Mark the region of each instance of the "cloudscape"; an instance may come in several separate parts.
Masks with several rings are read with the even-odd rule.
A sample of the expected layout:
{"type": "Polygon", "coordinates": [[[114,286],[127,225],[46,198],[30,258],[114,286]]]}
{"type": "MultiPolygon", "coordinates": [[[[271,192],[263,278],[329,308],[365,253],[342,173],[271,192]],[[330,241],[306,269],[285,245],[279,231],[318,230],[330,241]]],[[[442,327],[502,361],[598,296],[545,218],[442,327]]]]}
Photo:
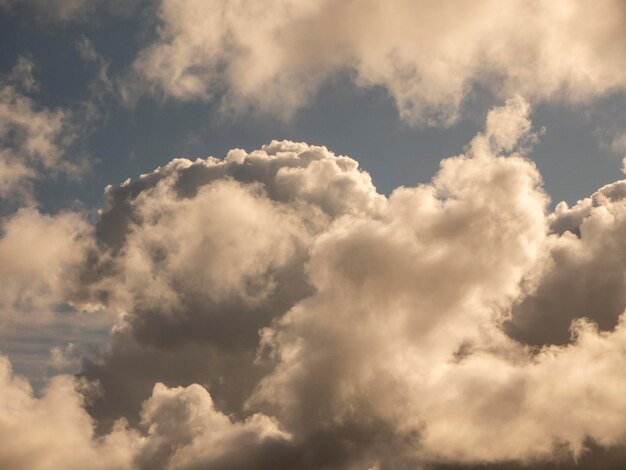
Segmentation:
{"type": "Polygon", "coordinates": [[[0,468],[10,470],[281,470],[626,469],[626,67],[626,3],[616,0],[495,1],[323,0],[0,0],[0,468]]]}

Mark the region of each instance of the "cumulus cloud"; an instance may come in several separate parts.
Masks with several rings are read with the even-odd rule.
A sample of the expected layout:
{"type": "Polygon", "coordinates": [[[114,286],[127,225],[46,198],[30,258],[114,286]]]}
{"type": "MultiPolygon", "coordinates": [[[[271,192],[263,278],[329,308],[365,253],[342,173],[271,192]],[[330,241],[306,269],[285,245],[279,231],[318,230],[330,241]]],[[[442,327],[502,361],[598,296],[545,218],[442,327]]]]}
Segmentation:
{"type": "MultiPolygon", "coordinates": [[[[111,351],[102,364],[89,364],[83,374],[102,384],[103,396],[91,409],[99,417],[131,416],[157,380],[179,385],[203,379],[220,407],[243,417],[255,410],[276,418],[293,436],[297,459],[306,455],[313,466],[325,464],[339,468],[355,465],[397,466],[440,461],[481,462],[556,458],[559,447],[579,456],[589,437],[607,446],[620,442],[619,431],[608,436],[599,431],[603,418],[571,426],[581,431],[573,434],[539,423],[550,401],[524,407],[516,405],[562,367],[565,379],[582,347],[581,338],[604,338],[586,323],[576,323],[577,341],[567,346],[549,346],[535,356],[526,337],[519,343],[505,334],[502,323],[522,320],[529,324],[543,309],[523,311],[519,306],[533,296],[551,267],[552,246],[568,242],[570,235],[556,229],[561,207],[552,215],[546,214],[547,201],[536,166],[519,154],[538,140],[529,120],[529,106],[522,98],[514,98],[488,115],[485,131],[472,140],[464,154],[444,160],[432,184],[396,190],[389,198],[380,196],[352,159],[334,156],[324,148],[279,141],[249,154],[235,149],[223,160],[177,160],[136,181],[109,188],[97,233],[106,255],[95,267],[94,290],[126,313],[127,327],[116,333],[111,351]],[[515,439],[487,451],[506,425],[533,430],[526,441],[515,439]],[[204,356],[208,367],[159,367],[164,364],[191,364],[204,356]]],[[[564,326],[568,344],[570,320],[590,315],[607,331],[616,323],[601,323],[601,311],[567,312],[564,326]]],[[[555,270],[570,279],[580,279],[568,266],[555,270]]],[[[620,204],[619,191],[602,188],[616,203],[620,204]]],[[[611,282],[623,281],[623,276],[608,273],[611,282]]],[[[588,259],[602,259],[585,246],[588,259]]]]}
{"type": "Polygon", "coordinates": [[[224,109],[239,111],[251,107],[286,117],[305,104],[317,91],[324,80],[339,73],[347,73],[357,85],[365,87],[383,86],[394,100],[401,116],[414,124],[449,124],[457,118],[468,95],[476,85],[500,97],[520,93],[534,100],[560,100],[577,103],[616,91],[623,91],[626,85],[623,22],[626,12],[623,3],[616,0],[603,0],[592,5],[583,1],[508,2],[505,6],[495,0],[483,0],[466,4],[447,1],[397,1],[392,3],[374,0],[360,2],[280,0],[268,2],[213,0],[209,1],[163,0],[159,5],[157,39],[140,53],[134,64],[135,85],[131,80],[127,91],[131,95],[149,90],[160,96],[188,101],[220,98],[224,109]]]}
{"type": "MultiPolygon", "coordinates": [[[[430,427],[426,418],[427,399],[435,399],[439,393],[428,384],[442,367],[476,348],[497,349],[507,345],[496,326],[498,313],[517,297],[521,276],[537,259],[546,236],[544,212],[547,200],[534,164],[517,155],[499,155],[527,125],[527,106],[520,100],[512,100],[506,108],[493,111],[485,132],[474,139],[465,154],[444,161],[432,184],[396,190],[390,197],[384,218],[341,219],[313,243],[309,270],[316,292],[263,332],[262,344],[278,364],[272,373],[264,377],[248,404],[270,411],[301,433],[312,435],[336,426],[361,427],[378,422],[388,430],[392,444],[406,444],[406,458],[417,460],[425,442],[422,436],[430,427]],[[495,125],[495,117],[502,113],[511,121],[505,125],[495,125]]],[[[360,456],[372,465],[394,455],[393,446],[377,455],[367,455],[368,445],[362,445],[360,456]]],[[[502,353],[515,356],[515,350],[502,353]]]]}
{"type": "Polygon", "coordinates": [[[154,388],[151,398],[144,403],[141,414],[142,418],[141,424],[148,429],[147,444],[139,460],[139,468],[151,469],[161,467],[173,469],[214,468],[250,468],[254,466],[260,467],[271,463],[264,451],[275,452],[277,457],[284,453],[290,438],[288,434],[281,430],[275,421],[261,414],[255,414],[241,422],[233,422],[225,415],[215,410],[211,397],[205,388],[195,384],[185,388],[180,387],[169,389],[159,382],[154,388]]]}
{"type": "Polygon", "coordinates": [[[15,470],[77,469],[90,468],[101,470],[166,468],[178,470],[200,468],[246,468],[267,458],[264,448],[278,457],[291,438],[270,417],[256,414],[241,422],[233,422],[225,415],[215,410],[210,394],[201,386],[169,388],[160,383],[155,385],[151,396],[142,406],[142,420],[139,428],[133,430],[124,419],[118,420],[109,434],[102,436],[95,436],[93,419],[83,409],[83,395],[80,390],[90,386],[69,376],[58,376],[53,379],[40,399],[34,396],[28,382],[12,373],[9,361],[0,355],[0,391],[2,416],[0,420],[0,465],[15,470]]]}
{"type": "Polygon", "coordinates": [[[31,208],[24,208],[1,221],[2,236],[0,240],[0,256],[3,261],[0,267],[0,308],[2,315],[0,321],[4,321],[11,312],[15,315],[26,315],[30,312],[37,318],[52,306],[67,299],[65,288],[68,284],[68,277],[72,275],[72,271],[81,260],[82,253],[81,244],[88,243],[91,227],[75,213],[66,213],[55,216],[44,215],[31,208]]]}
{"type": "Polygon", "coordinates": [[[0,434],[2,442],[0,446],[0,463],[3,467],[17,470],[24,469],[51,470],[60,468],[75,469],[89,468],[100,469],[129,468],[137,437],[129,431],[123,421],[118,422],[114,431],[105,438],[94,439],[92,420],[83,408],[83,398],[77,389],[77,383],[71,376],[58,376],[52,380],[41,398],[34,397],[30,386],[26,380],[13,374],[8,360],[0,355],[0,407],[2,411],[0,421],[0,434]]]}
{"type": "Polygon", "coordinates": [[[99,413],[110,413],[112,408],[126,413],[143,400],[156,381],[187,383],[210,380],[215,399],[231,411],[236,412],[264,369],[254,364],[259,330],[312,292],[306,277],[306,264],[311,243],[333,220],[347,214],[377,213],[385,206],[385,198],[376,192],[368,175],[358,170],[357,162],[347,157],[336,156],[324,148],[289,142],[274,142],[249,154],[241,150],[232,150],[223,161],[211,158],[194,161],[178,159],[148,175],[107,190],[105,206],[95,233],[100,247],[83,276],[91,281],[75,296],[86,302],[102,301],[111,310],[125,316],[128,327],[116,331],[110,359],[103,365],[91,365],[85,369],[86,376],[100,379],[105,390],[128,392],[114,401],[104,398],[95,405],[99,413]],[[156,354],[164,361],[180,362],[189,366],[166,368],[146,366],[156,354]]]}
{"type": "Polygon", "coordinates": [[[571,208],[564,202],[560,203],[548,220],[554,234],[550,237],[543,260],[527,279],[528,293],[514,307],[511,320],[507,325],[511,335],[533,345],[567,343],[570,337],[569,326],[573,319],[584,317],[592,318],[601,328],[606,330],[614,328],[626,307],[624,268],[626,264],[626,248],[622,234],[626,228],[626,207],[624,203],[626,196],[626,181],[620,181],[602,187],[590,197],[583,199],[571,208]]]}
{"type": "MultiPolygon", "coordinates": [[[[278,140],[255,151],[231,150],[224,159],[176,159],[153,172],[106,189],[104,206],[94,228],[70,214],[48,217],[26,208],[7,222],[0,253],[17,253],[41,232],[56,234],[55,248],[40,247],[33,260],[17,255],[6,305],[37,305],[35,299],[62,298],[76,309],[109,311],[116,320],[108,351],[83,360],[80,378],[56,377],[38,399],[3,359],[0,392],[13,397],[5,427],[23,446],[0,446],[0,456],[16,468],[80,467],[91,458],[104,468],[228,469],[303,468],[353,469],[442,468],[466,465],[592,465],[619,454],[626,443],[624,351],[626,347],[624,245],[625,181],[609,184],[570,208],[561,202],[551,214],[537,167],[523,155],[539,140],[530,120],[530,104],[518,96],[489,112],[484,128],[459,155],[444,159],[430,184],[398,188],[388,197],[380,195],[355,160],[317,146],[278,140]],[[57,441],[46,432],[62,419],[67,427],[57,441]],[[78,446],[81,454],[67,453],[78,446]]],[[[75,360],[79,345],[54,348],[50,361],[62,370],[75,360]]]]}

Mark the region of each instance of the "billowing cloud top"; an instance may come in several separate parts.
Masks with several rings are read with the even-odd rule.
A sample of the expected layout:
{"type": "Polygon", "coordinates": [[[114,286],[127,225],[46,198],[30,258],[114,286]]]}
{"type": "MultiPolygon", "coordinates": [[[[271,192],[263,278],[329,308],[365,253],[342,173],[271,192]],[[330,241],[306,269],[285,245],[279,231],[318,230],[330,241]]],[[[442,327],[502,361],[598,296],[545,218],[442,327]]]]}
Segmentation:
{"type": "MultiPolygon", "coordinates": [[[[445,159],[430,184],[398,188],[388,197],[380,195],[354,159],[302,143],[275,141],[255,151],[231,150],[224,159],[176,159],[151,173],[106,189],[106,202],[94,227],[73,212],[48,217],[29,207],[3,220],[0,256],[12,264],[0,267],[0,309],[5,325],[29,321],[53,322],[70,306],[74,315],[110,315],[116,318],[109,349],[100,357],[83,360],[79,376],[58,375],[38,397],[4,358],[0,365],[0,467],[15,469],[123,469],[432,468],[445,465],[567,463],[626,444],[625,356],[625,278],[626,180],[610,184],[571,207],[560,203],[551,214],[536,165],[523,155],[538,140],[529,119],[530,104],[518,96],[489,112],[484,130],[473,138],[462,154],[445,159]]],[[[61,364],[71,349],[56,351],[54,359],[61,364]]]]}

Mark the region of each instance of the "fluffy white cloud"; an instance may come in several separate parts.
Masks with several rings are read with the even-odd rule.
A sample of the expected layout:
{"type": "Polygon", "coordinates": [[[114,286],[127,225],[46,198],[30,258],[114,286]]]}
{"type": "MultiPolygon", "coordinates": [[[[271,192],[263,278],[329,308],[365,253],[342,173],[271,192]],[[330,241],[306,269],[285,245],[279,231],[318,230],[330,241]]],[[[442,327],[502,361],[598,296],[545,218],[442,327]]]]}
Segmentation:
{"type": "MultiPolygon", "coordinates": [[[[98,360],[85,360],[81,375],[83,407],[73,379],[57,377],[41,398],[33,398],[25,383],[6,372],[1,387],[29,405],[5,428],[21,430],[33,425],[32,409],[44,409],[62,383],[67,403],[57,405],[54,411],[72,410],[68,434],[79,428],[85,460],[109,449],[101,468],[176,469],[217,468],[428,468],[439,465],[567,462],[590,455],[588,448],[622,448],[626,443],[624,351],[626,344],[624,283],[626,182],[609,184],[571,208],[560,203],[552,214],[535,164],[522,156],[537,140],[529,117],[530,105],[518,96],[489,112],[485,126],[460,155],[444,159],[431,183],[380,195],[353,159],[302,143],[274,142],[256,151],[231,150],[224,159],[177,159],[151,173],[106,190],[106,203],[93,230],[74,215],[44,216],[28,208],[8,220],[0,246],[0,256],[15,260],[5,296],[21,291],[45,300],[49,292],[82,308],[98,305],[121,314],[108,351],[98,360]],[[50,242],[28,257],[19,254],[45,231],[50,242]],[[73,275],[55,276],[69,265],[73,275]]],[[[46,433],[32,455],[51,455],[36,462],[64,462],[65,454],[46,433]]],[[[0,454],[18,465],[38,467],[0,439],[0,454]]],[[[53,354],[62,368],[78,346],[70,346],[53,354]]],[[[61,418],[48,410],[40,417],[43,430],[61,418]]]]}
{"type": "Polygon", "coordinates": [[[77,265],[82,262],[84,250],[90,242],[91,227],[76,213],[64,213],[54,216],[44,215],[31,208],[24,208],[1,221],[0,256],[0,323],[13,319],[8,317],[32,315],[29,321],[36,321],[60,303],[66,302],[68,296],[67,289],[73,282],[71,278],[75,273],[77,265]]]}
{"type": "MultiPolygon", "coordinates": [[[[292,451],[281,450],[284,460],[308,456],[313,467],[330,458],[330,466],[373,465],[389,466],[443,461],[460,462],[548,459],[584,451],[587,438],[606,446],[622,443],[620,421],[609,431],[603,427],[606,414],[619,413],[621,402],[585,402],[575,363],[592,363],[598,348],[606,348],[607,358],[591,394],[603,394],[612,369],[619,367],[620,328],[613,333],[597,333],[590,323],[576,322],[577,340],[565,346],[547,346],[538,353],[506,335],[502,327],[507,318],[527,324],[534,334],[550,321],[542,307],[520,308],[551,285],[549,275],[564,277],[563,290],[582,277],[572,266],[551,261],[558,249],[579,240],[579,251],[589,262],[580,268],[588,278],[597,278],[593,264],[605,265],[598,241],[621,231],[618,219],[604,217],[604,225],[594,222],[600,213],[622,211],[621,182],[602,189],[593,198],[599,210],[592,213],[584,201],[571,210],[561,205],[553,215],[546,212],[547,200],[536,166],[516,151],[525,151],[538,140],[531,128],[528,103],[517,96],[488,115],[485,131],[474,138],[463,155],[445,159],[431,184],[396,190],[388,199],[378,194],[353,160],[329,154],[325,149],[278,141],[256,152],[231,151],[225,160],[176,161],[139,180],[109,190],[98,233],[115,268],[103,271],[95,286],[108,292],[109,302],[127,305],[129,329],[119,335],[104,366],[87,369],[87,377],[103,380],[105,395],[129,389],[125,384],[141,368],[144,382],[207,379],[220,405],[243,417],[256,410],[275,417],[293,436],[292,451]],[[156,368],[144,372],[152,354],[175,361],[196,361],[190,341],[214,364],[199,375],[180,369],[175,377],[156,368]],[[571,412],[569,426],[560,428],[558,401],[599,410],[591,417],[571,412]],[[558,227],[573,217],[569,225],[597,227],[601,235],[584,228],[580,239],[558,227]],[[493,440],[509,427],[527,436],[493,445],[493,440]],[[237,382],[247,390],[236,401],[223,382],[237,382]],[[258,343],[253,332],[263,329],[256,365],[245,367],[258,343]],[[146,347],[177,347],[166,355],[146,347]],[[570,382],[573,392],[551,380],[570,382]],[[553,420],[553,425],[541,425],[542,416],[553,420]]],[[[571,320],[590,314],[605,329],[611,329],[624,307],[617,297],[613,323],[603,324],[601,311],[569,311],[563,316],[566,335],[571,320]]],[[[616,268],[604,275],[610,284],[620,285],[620,244],[606,257],[616,268]]],[[[135,408],[148,393],[145,387],[126,408],[135,408]]],[[[96,413],[111,413],[104,404],[96,413]]],[[[600,281],[592,292],[602,292],[600,281]]]]}
{"type": "Polygon", "coordinates": [[[116,333],[115,347],[104,370],[88,370],[88,376],[102,380],[105,389],[126,390],[126,395],[115,403],[102,402],[103,408],[116,407],[121,414],[141,402],[156,381],[183,383],[210,381],[215,399],[232,411],[238,410],[262,370],[254,362],[259,330],[290,309],[296,302],[310,294],[311,286],[307,280],[306,265],[312,240],[327,228],[333,220],[347,214],[358,215],[380,212],[386,205],[386,198],[376,193],[368,175],[358,170],[357,163],[348,157],[336,156],[324,148],[289,142],[275,142],[248,154],[241,150],[232,150],[224,160],[210,158],[193,162],[181,158],[137,180],[107,189],[106,201],[96,233],[100,248],[83,276],[90,281],[78,295],[85,303],[103,302],[109,309],[120,312],[131,327],[116,333]],[[153,348],[172,348],[171,355],[160,360],[194,364],[203,356],[207,367],[139,367],[157,354],[153,348]]]}
{"type": "Polygon", "coordinates": [[[274,444],[287,444],[291,437],[281,430],[275,421],[261,414],[255,414],[242,422],[232,422],[229,417],[215,410],[211,397],[204,387],[197,385],[186,387],[168,388],[159,382],[154,388],[151,398],[144,403],[141,414],[142,418],[141,424],[148,430],[147,443],[139,460],[141,468],[153,468],[158,467],[176,470],[203,468],[245,468],[250,465],[260,465],[258,459],[263,455],[255,455],[257,448],[274,444]]]}
{"type": "Polygon", "coordinates": [[[114,430],[107,437],[94,439],[93,421],[83,408],[83,398],[76,388],[78,384],[71,376],[56,376],[51,382],[41,398],[34,397],[30,386],[26,380],[13,374],[8,360],[4,357],[0,356],[0,465],[4,468],[15,470],[31,470],[80,469],[89,468],[106,470],[111,469],[130,468],[138,436],[127,429],[123,421],[118,422],[114,430]]]}
{"type": "MultiPolygon", "coordinates": [[[[264,332],[263,347],[278,361],[276,369],[263,379],[247,405],[275,415],[298,435],[312,435],[344,428],[368,429],[372,422],[387,432],[388,447],[371,449],[378,436],[370,432],[370,442],[353,443],[352,457],[368,465],[389,466],[437,461],[459,463],[549,460],[583,452],[588,438],[604,446],[624,444],[626,422],[618,418],[626,404],[618,395],[623,383],[623,323],[610,333],[600,333],[584,316],[601,319],[603,283],[616,284],[614,322],[626,307],[623,297],[624,271],[621,215],[624,209],[623,181],[603,188],[594,197],[575,208],[580,217],[580,239],[570,233],[548,234],[547,223],[565,215],[563,206],[546,218],[546,200],[535,165],[517,155],[499,155],[529,129],[524,102],[513,100],[490,114],[486,130],[469,145],[467,154],[445,160],[431,185],[394,191],[384,218],[341,219],[314,241],[309,268],[315,294],[301,302],[264,332]],[[552,289],[551,277],[563,278],[558,292],[544,294],[563,307],[567,327],[573,318],[574,341],[566,346],[548,346],[538,352],[505,336],[500,326],[518,299],[525,299],[525,288],[552,289]],[[590,297],[586,310],[566,311],[570,306],[590,297]],[[581,267],[558,261],[566,256],[578,256],[581,267]],[[561,264],[549,264],[552,256],[561,264]]],[[[535,320],[534,330],[553,326],[543,303],[537,303],[527,311],[517,312],[518,318],[535,320]]]]}
{"type": "Polygon", "coordinates": [[[0,355],[0,466],[11,470],[84,469],[104,470],[165,468],[172,470],[203,468],[243,468],[264,458],[263,453],[256,455],[264,446],[275,452],[277,446],[287,446],[291,437],[280,429],[275,421],[258,413],[241,422],[232,422],[229,417],[215,410],[210,394],[199,385],[169,389],[162,384],[156,384],[151,397],[143,404],[141,424],[138,429],[131,429],[123,418],[118,421],[107,435],[96,436],[92,419],[83,408],[83,396],[79,389],[90,386],[69,376],[57,376],[50,383],[40,398],[35,397],[27,381],[13,374],[8,360],[0,355]]]}
{"type": "Polygon", "coordinates": [[[303,259],[313,237],[326,228],[333,219],[346,214],[378,213],[386,204],[385,198],[377,194],[368,175],[359,171],[357,163],[348,157],[336,156],[324,148],[289,142],[275,142],[247,155],[243,150],[232,150],[223,161],[212,158],[194,161],[178,159],[135,182],[129,181],[117,188],[109,187],[97,232],[99,240],[107,247],[106,256],[112,256],[112,268],[117,276],[104,276],[98,287],[108,290],[108,302],[124,312],[155,308],[175,308],[184,297],[200,296],[210,305],[235,299],[249,306],[258,305],[285,285],[276,285],[276,277],[299,263],[299,272],[303,271],[303,259]]]}
{"type": "Polygon", "coordinates": [[[552,99],[579,102],[618,90],[623,91],[626,84],[623,20],[625,12],[623,3],[617,0],[604,0],[593,3],[566,0],[530,2],[519,0],[505,3],[489,0],[461,4],[450,1],[403,1],[388,2],[373,0],[359,2],[283,0],[264,2],[210,0],[163,0],[160,5],[158,39],[140,53],[134,65],[138,91],[149,89],[162,96],[185,100],[210,99],[221,95],[224,108],[239,110],[252,107],[286,116],[305,104],[326,78],[338,73],[348,72],[356,84],[367,87],[383,85],[394,99],[402,117],[414,123],[447,124],[455,120],[469,91],[478,84],[500,97],[520,93],[534,100],[552,99]]]}
{"type": "Polygon", "coordinates": [[[398,442],[414,442],[406,457],[418,458],[422,433],[429,430],[426,402],[441,393],[430,389],[428,381],[457,356],[473,348],[510,349],[497,328],[498,315],[517,297],[522,276],[536,262],[546,239],[545,207],[547,202],[534,164],[518,155],[499,155],[512,147],[516,138],[529,132],[526,103],[516,98],[490,115],[486,131],[471,142],[468,153],[445,160],[431,185],[398,189],[391,196],[384,217],[341,218],[313,243],[309,272],[316,293],[299,304],[264,333],[264,345],[279,362],[275,370],[263,380],[248,405],[264,408],[280,416],[281,421],[305,434],[340,425],[364,426],[370,419],[380,420],[398,442]]]}
{"type": "Polygon", "coordinates": [[[624,421],[617,417],[622,414],[625,406],[619,391],[624,385],[623,363],[624,327],[621,323],[613,333],[601,333],[589,322],[582,320],[574,324],[574,343],[565,347],[547,347],[534,357],[520,351],[517,357],[486,351],[478,351],[457,363],[442,364],[426,376],[424,396],[416,388],[424,426],[420,447],[425,456],[450,462],[461,461],[491,462],[517,460],[528,463],[563,458],[570,452],[583,453],[588,437],[603,446],[623,445],[626,429],[624,421]]]}

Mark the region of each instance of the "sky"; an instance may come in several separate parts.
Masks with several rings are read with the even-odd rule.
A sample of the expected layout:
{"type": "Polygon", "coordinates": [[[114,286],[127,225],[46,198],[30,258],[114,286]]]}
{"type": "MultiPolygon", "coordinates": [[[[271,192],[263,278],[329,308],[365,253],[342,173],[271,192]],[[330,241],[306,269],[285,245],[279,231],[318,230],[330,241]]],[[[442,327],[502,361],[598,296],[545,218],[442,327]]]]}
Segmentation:
{"type": "Polygon", "coordinates": [[[626,8],[620,0],[495,1],[373,0],[0,0],[0,467],[10,469],[313,469],[384,470],[624,468],[626,460],[626,316],[626,32],[626,8]]]}

